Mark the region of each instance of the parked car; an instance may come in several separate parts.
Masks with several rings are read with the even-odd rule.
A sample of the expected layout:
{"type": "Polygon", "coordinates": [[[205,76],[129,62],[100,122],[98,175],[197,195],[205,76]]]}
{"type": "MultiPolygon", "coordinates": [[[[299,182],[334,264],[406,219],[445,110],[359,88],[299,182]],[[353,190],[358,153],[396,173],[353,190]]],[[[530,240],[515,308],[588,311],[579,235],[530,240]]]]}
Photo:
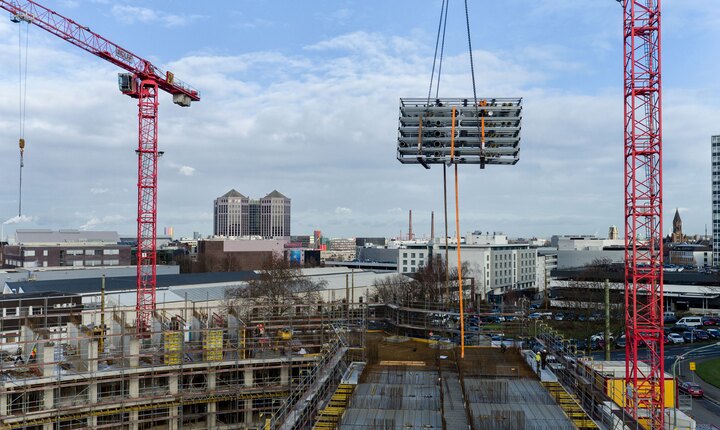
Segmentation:
{"type": "Polygon", "coordinates": [[[676,344],[685,342],[684,338],[681,334],[673,332],[667,335],[668,340],[672,343],[676,344]]]}
{"type": "Polygon", "coordinates": [[[626,345],[626,337],[623,333],[618,339],[616,343],[616,346],[620,348],[624,348],[626,345]]]}
{"type": "Polygon", "coordinates": [[[693,331],[698,341],[705,341],[710,339],[710,335],[704,330],[699,330],[699,329],[693,331]]]}
{"type": "Polygon", "coordinates": [[[720,330],[714,328],[710,328],[705,330],[709,335],[712,339],[716,339],[720,338],[720,330]]]}
{"type": "Polygon", "coordinates": [[[541,314],[539,312],[535,312],[528,315],[528,319],[539,319],[541,318],[541,314]]]}
{"type": "Polygon", "coordinates": [[[702,325],[705,326],[716,326],[718,321],[717,322],[717,318],[711,317],[703,317],[702,320],[702,325]]]}
{"type": "Polygon", "coordinates": [[[679,384],[678,388],[681,393],[685,393],[690,395],[693,397],[697,397],[699,398],[705,396],[702,388],[698,383],[686,381],[679,384]]]}
{"type": "MultiPolygon", "coordinates": [[[[605,336],[604,332],[599,332],[591,336],[591,340],[596,340],[601,339],[599,340],[604,340],[605,336]]],[[[611,342],[613,342],[615,339],[613,335],[611,334],[610,333],[609,340],[611,342]]]]}
{"type": "Polygon", "coordinates": [[[534,310],[539,309],[540,305],[538,304],[532,304],[529,306],[529,310],[534,310]]]}
{"type": "Polygon", "coordinates": [[[591,339],[590,342],[590,348],[593,350],[604,350],[605,348],[605,343],[604,339],[600,338],[595,338],[597,339],[591,339]]]}
{"type": "Polygon", "coordinates": [[[698,340],[699,340],[696,336],[694,332],[695,331],[685,331],[682,335],[686,343],[692,343],[698,340]]]}
{"type": "Polygon", "coordinates": [[[555,320],[557,321],[561,321],[565,318],[563,313],[556,313],[554,317],[555,320]]]}
{"type": "Polygon", "coordinates": [[[682,318],[677,322],[677,325],[684,325],[690,327],[703,326],[702,317],[696,316],[687,316],[682,318]]]}

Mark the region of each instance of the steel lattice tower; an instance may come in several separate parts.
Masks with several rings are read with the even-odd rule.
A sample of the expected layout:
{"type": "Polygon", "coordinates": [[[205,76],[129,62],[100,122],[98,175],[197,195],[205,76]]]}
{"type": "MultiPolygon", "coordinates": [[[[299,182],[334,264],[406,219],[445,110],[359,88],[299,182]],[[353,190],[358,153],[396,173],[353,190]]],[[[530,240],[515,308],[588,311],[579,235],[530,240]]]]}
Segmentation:
{"type": "Polygon", "coordinates": [[[158,158],[157,135],[158,103],[158,83],[153,80],[144,80],[139,84],[138,99],[139,112],[138,117],[139,124],[138,157],[138,185],[137,252],[136,257],[137,263],[137,299],[136,303],[138,332],[142,333],[148,330],[156,302],[156,257],[157,185],[157,166],[158,158]]]}
{"type": "Polygon", "coordinates": [[[664,429],[664,346],[663,320],[662,165],[661,52],[661,0],[623,0],[624,14],[624,87],[625,137],[624,141],[625,177],[625,295],[626,339],[626,409],[642,422],[647,418],[650,429],[664,429]],[[638,355],[638,346],[644,343],[648,346],[647,366],[641,366],[638,355]],[[643,409],[648,413],[637,413],[643,409]]]}

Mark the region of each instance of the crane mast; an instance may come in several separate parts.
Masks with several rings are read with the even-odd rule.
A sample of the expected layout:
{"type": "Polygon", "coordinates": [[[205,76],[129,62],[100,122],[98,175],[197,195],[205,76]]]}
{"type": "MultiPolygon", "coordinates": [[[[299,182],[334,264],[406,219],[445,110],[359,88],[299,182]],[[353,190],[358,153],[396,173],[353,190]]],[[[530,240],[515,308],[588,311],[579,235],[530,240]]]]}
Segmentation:
{"type": "Polygon", "coordinates": [[[138,170],[137,243],[137,280],[136,323],[138,334],[143,335],[148,329],[156,304],[157,173],[158,149],[157,143],[158,121],[158,92],[162,90],[173,95],[173,103],[183,106],[190,106],[191,102],[200,100],[200,92],[174,77],[172,72],[163,70],[146,60],[93,32],[88,28],[33,1],[0,0],[0,8],[10,12],[15,22],[25,21],[46,31],[129,72],[119,74],[118,81],[119,88],[122,93],[138,99],[138,170]]]}
{"type": "Polygon", "coordinates": [[[625,306],[626,332],[626,395],[625,408],[639,421],[648,421],[648,428],[655,430],[664,429],[665,386],[664,381],[663,283],[662,170],[661,45],[661,0],[623,0],[624,18],[624,98],[625,128],[624,132],[625,188],[625,306]],[[644,366],[639,360],[638,351],[643,343],[647,345],[648,358],[644,366]],[[647,410],[647,415],[638,414],[641,409],[647,410]]]}

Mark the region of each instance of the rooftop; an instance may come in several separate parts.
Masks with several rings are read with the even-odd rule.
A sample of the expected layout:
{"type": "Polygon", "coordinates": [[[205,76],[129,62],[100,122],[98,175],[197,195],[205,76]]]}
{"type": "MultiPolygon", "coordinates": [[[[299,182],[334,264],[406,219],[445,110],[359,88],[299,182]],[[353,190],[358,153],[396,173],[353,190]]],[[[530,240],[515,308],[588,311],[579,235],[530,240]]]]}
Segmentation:
{"type": "Polygon", "coordinates": [[[117,232],[113,231],[91,231],[69,230],[61,230],[55,231],[47,229],[20,229],[16,231],[17,243],[21,245],[44,244],[84,243],[118,244],[119,240],[119,236],[117,232]]]}

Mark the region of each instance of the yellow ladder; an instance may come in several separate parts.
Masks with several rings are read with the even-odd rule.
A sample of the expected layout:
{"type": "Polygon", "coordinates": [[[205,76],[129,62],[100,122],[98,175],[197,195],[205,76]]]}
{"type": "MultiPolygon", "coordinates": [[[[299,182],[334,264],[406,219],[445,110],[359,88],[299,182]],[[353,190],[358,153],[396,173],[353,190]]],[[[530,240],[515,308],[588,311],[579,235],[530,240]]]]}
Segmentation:
{"type": "Polygon", "coordinates": [[[322,410],[317,415],[313,430],[332,429],[336,429],[354,391],[356,385],[346,384],[340,384],[331,398],[329,404],[322,410]]]}
{"type": "Polygon", "coordinates": [[[568,417],[579,430],[597,430],[599,429],[597,425],[586,413],[582,408],[576,396],[567,392],[558,381],[544,381],[542,383],[568,417]]]}

